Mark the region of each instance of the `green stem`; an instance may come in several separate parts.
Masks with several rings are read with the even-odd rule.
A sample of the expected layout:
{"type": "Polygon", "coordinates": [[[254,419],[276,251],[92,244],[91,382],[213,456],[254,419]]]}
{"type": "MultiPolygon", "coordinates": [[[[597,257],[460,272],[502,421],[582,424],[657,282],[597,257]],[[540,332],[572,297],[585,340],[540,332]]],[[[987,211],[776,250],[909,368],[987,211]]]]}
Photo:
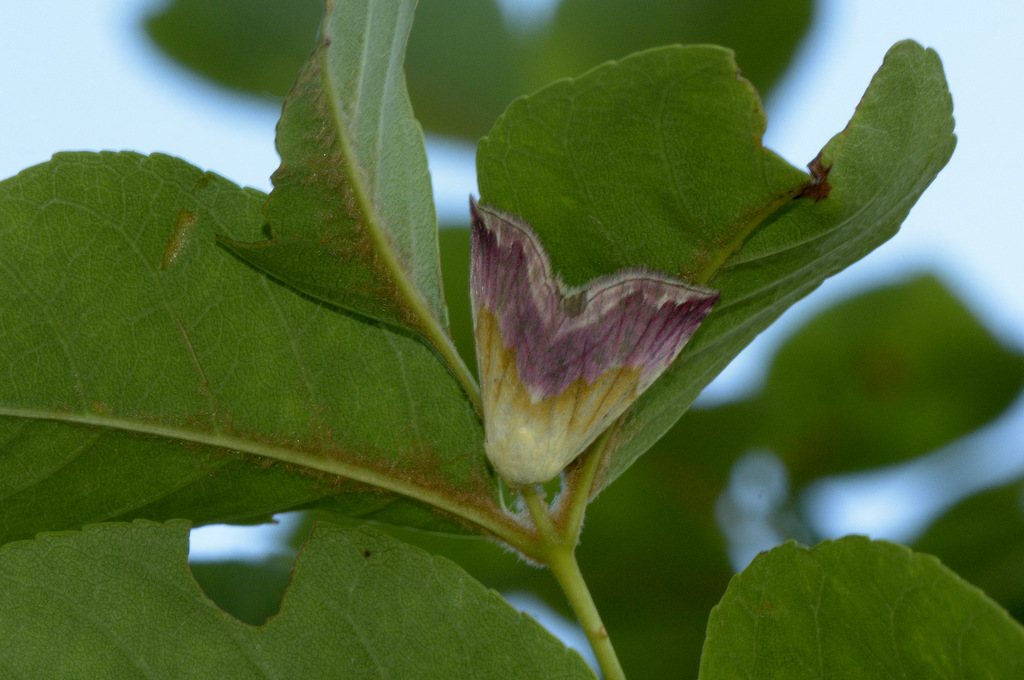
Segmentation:
{"type": "Polygon", "coordinates": [[[617,427],[613,426],[607,429],[588,449],[584,454],[583,464],[571,487],[565,491],[569,494],[563,522],[563,535],[573,537],[574,545],[578,538],[582,528],[583,517],[591,496],[595,478],[612,432],[617,427]]]}
{"type": "Polygon", "coordinates": [[[596,606],[577,563],[575,552],[580,523],[576,521],[574,530],[560,533],[555,526],[547,506],[540,497],[535,486],[521,489],[522,496],[537,528],[539,538],[538,553],[532,555],[547,565],[565,593],[587,637],[600,665],[605,680],[625,680],[625,676],[596,606]]]}
{"type": "Polygon", "coordinates": [[[537,528],[540,540],[540,547],[543,548],[563,542],[563,536],[559,533],[550,516],[548,508],[538,494],[537,487],[524,487],[520,491],[537,528]]]}
{"type": "Polygon", "coordinates": [[[625,680],[625,676],[596,606],[579,568],[573,548],[562,545],[549,551],[547,565],[566,594],[598,660],[605,680],[625,680]]]}

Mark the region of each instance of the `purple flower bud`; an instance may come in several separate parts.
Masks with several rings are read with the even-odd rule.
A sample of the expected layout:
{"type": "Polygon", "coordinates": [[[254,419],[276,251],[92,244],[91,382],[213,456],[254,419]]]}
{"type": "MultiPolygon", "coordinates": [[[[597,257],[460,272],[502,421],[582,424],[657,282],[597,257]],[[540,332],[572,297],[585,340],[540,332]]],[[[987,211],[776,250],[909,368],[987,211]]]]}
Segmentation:
{"type": "Polygon", "coordinates": [[[510,484],[523,486],[543,483],[553,478],[633,403],[673,361],[718,299],[718,292],[701,289],[644,268],[633,268],[597,278],[578,288],[568,287],[553,273],[549,257],[529,224],[517,217],[471,202],[472,236],[470,288],[483,407],[486,454],[498,473],[510,484]]]}

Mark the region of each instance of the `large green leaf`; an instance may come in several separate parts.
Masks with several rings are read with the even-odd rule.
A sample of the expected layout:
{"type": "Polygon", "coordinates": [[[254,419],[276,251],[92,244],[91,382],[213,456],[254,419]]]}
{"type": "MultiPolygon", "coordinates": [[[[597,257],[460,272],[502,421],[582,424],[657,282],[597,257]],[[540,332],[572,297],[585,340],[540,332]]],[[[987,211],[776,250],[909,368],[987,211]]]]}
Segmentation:
{"type": "Polygon", "coordinates": [[[321,524],[299,556],[280,612],[260,628],[245,624],[219,610],[200,590],[187,569],[188,523],[177,521],[164,525],[145,522],[96,525],[79,532],[56,533],[0,547],[0,668],[6,677],[203,678],[479,678],[538,677],[563,679],[595,677],[582,659],[455,565],[367,529],[348,530],[321,524]]]}
{"type": "Polygon", "coordinates": [[[422,133],[412,114],[403,75],[404,46],[412,21],[414,1],[376,3],[366,0],[339,0],[328,4],[318,49],[313,53],[285,102],[276,140],[283,163],[272,177],[275,187],[264,209],[272,239],[248,245],[224,239],[230,250],[246,261],[306,293],[362,315],[418,331],[435,345],[444,344],[443,329],[447,319],[441,287],[436,224],[422,133]]]}
{"type": "Polygon", "coordinates": [[[649,51],[597,69],[574,80],[562,81],[513,104],[478,148],[478,173],[483,200],[528,219],[549,249],[556,269],[572,284],[627,266],[644,265],[722,290],[721,300],[672,368],[642,396],[610,444],[613,453],[600,484],[611,482],[677,420],[705,385],[747,344],[794,302],[893,235],[920,194],[948,160],[954,146],[951,100],[937,55],[910,41],[893,46],[846,129],[827,144],[814,165],[816,174],[807,197],[786,201],[799,191],[804,176],[759,145],[765,122],[755,94],[737,75],[729,53],[713,48],[669,48],[649,51]]]}
{"type": "Polygon", "coordinates": [[[794,680],[834,677],[847,679],[902,678],[1017,678],[1024,672],[1024,629],[1010,618],[1004,610],[930,556],[914,553],[902,546],[852,537],[820,544],[811,550],[789,543],[756,558],[746,570],[734,578],[720,604],[712,612],[699,676],[705,680],[779,678],[794,680]]]}
{"type": "Polygon", "coordinates": [[[600,67],[576,79],[561,81],[513,103],[478,147],[477,162],[482,199],[528,219],[544,240],[555,266],[569,284],[578,285],[591,278],[625,266],[645,266],[696,281],[723,256],[710,246],[735,249],[755,226],[805,185],[809,177],[760,145],[766,122],[753,88],[737,76],[737,68],[729,50],[715,47],[668,47],[643,52],[600,67]]]}
{"type": "Polygon", "coordinates": [[[243,241],[259,235],[263,196],[165,155],[63,153],[0,184],[0,296],[0,363],[7,373],[0,385],[0,525],[4,540],[111,518],[186,516],[198,522],[256,519],[284,509],[324,504],[339,512],[438,526],[430,511],[344,480],[352,479],[429,501],[498,514],[475,411],[447,369],[424,343],[381,326],[361,322],[267,279],[214,245],[215,232],[243,241]]]}

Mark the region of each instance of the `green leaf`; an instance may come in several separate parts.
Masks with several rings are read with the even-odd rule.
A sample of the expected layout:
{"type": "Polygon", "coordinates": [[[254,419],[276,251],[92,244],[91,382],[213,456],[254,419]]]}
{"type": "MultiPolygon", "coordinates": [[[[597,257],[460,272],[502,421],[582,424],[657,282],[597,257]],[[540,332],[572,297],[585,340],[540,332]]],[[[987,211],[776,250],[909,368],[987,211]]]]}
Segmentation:
{"type": "Polygon", "coordinates": [[[734,578],[720,604],[712,611],[700,670],[701,679],[750,678],[785,678],[793,680],[826,678],[1015,678],[1024,670],[1024,629],[988,598],[930,556],[914,553],[902,546],[853,536],[806,549],[791,542],[756,558],[746,570],[734,578]]]}
{"type": "Polygon", "coordinates": [[[283,97],[291,87],[300,68],[315,44],[316,30],[322,14],[323,0],[174,0],[160,4],[159,9],[145,20],[145,29],[157,46],[178,62],[223,86],[264,96],[283,97]]]}
{"type": "Polygon", "coordinates": [[[504,678],[509,677],[594,678],[593,673],[580,658],[455,565],[367,529],[348,530],[321,524],[298,558],[280,613],[260,628],[247,625],[227,615],[206,598],[192,578],[187,565],[188,523],[178,521],[164,525],[146,523],[93,525],[80,533],[57,533],[0,547],[0,669],[10,677],[223,678],[291,677],[400,678],[504,678]]]}
{"type": "Polygon", "coordinates": [[[421,342],[381,326],[363,323],[273,282],[237,261],[214,244],[214,232],[242,241],[259,235],[263,196],[165,155],[63,153],[0,184],[0,297],[3,301],[0,360],[7,372],[0,386],[0,525],[5,540],[112,518],[187,516],[197,522],[255,520],[283,510],[314,506],[353,515],[448,529],[454,526],[417,504],[380,491],[395,491],[461,515],[503,516],[493,499],[493,480],[482,449],[482,429],[470,402],[435,354],[421,342]]]}
{"type": "Polygon", "coordinates": [[[478,147],[477,162],[482,199],[527,219],[543,238],[556,268],[572,286],[624,266],[646,266],[698,282],[722,255],[709,245],[729,248],[805,185],[808,177],[759,144],[766,123],[754,90],[736,75],[737,68],[728,49],[701,46],[658,48],[601,66],[576,79],[561,81],[513,103],[478,147]]]}
{"type": "Polygon", "coordinates": [[[735,66],[727,51],[704,47],[655,49],[599,68],[574,80],[562,81],[513,104],[478,148],[478,173],[483,200],[528,219],[550,250],[554,266],[570,284],[628,266],[644,265],[722,290],[721,300],[672,368],[643,394],[610,444],[613,454],[599,484],[610,483],[675,422],[702,389],[750,341],[798,299],[893,235],[917,198],[946,163],[955,144],[950,98],[937,54],[907,40],[892,47],[846,129],[829,142],[815,161],[816,179],[808,188],[814,198],[788,200],[800,191],[805,177],[759,145],[765,122],[753,90],[735,76],[735,66]]]}
{"type": "Polygon", "coordinates": [[[436,223],[422,133],[412,113],[402,68],[405,43],[412,20],[414,1],[375,3],[365,0],[339,0],[335,8],[329,2],[318,49],[313,53],[285,102],[276,143],[283,162],[272,178],[275,187],[264,209],[273,239],[248,245],[224,239],[223,243],[239,257],[301,291],[364,316],[394,324],[422,334],[435,346],[447,344],[444,328],[447,322],[441,286],[436,223]]]}
{"type": "Polygon", "coordinates": [[[820,313],[786,341],[773,358],[763,391],[755,398],[763,441],[786,462],[796,486],[817,477],[891,464],[930,452],[984,425],[1005,410],[1024,387],[1024,355],[1004,347],[937,278],[927,275],[857,296],[820,313]]]}
{"type": "Polygon", "coordinates": [[[914,543],[914,549],[936,555],[944,563],[999,602],[1020,620],[1024,618],[1024,580],[1020,579],[1024,571],[1024,479],[1013,482],[966,499],[949,510],[932,525],[924,535],[914,543]]]}

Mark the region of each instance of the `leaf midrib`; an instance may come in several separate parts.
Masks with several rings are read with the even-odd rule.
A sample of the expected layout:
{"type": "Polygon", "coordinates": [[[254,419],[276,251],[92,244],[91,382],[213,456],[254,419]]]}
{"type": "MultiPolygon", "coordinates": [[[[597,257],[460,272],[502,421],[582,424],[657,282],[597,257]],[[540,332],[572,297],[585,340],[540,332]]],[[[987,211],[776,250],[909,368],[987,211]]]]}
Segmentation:
{"type": "Polygon", "coordinates": [[[429,505],[476,525],[518,547],[529,544],[531,540],[527,531],[513,516],[502,512],[496,506],[490,511],[485,506],[466,503],[433,489],[417,485],[409,481],[354,464],[304,451],[218,432],[205,432],[184,427],[142,421],[90,412],[84,413],[0,406],[0,417],[45,421],[112,429],[131,433],[205,445],[221,449],[254,455],[320,471],[401,495],[429,505]]]}
{"type": "MultiPolygon", "coordinates": [[[[375,248],[399,293],[421,325],[421,330],[430,345],[445,363],[471,401],[478,415],[483,413],[478,385],[458,353],[448,333],[432,310],[429,303],[413,282],[401,262],[381,221],[367,183],[367,177],[359,163],[346,121],[343,100],[328,72],[326,63],[327,49],[322,49],[319,56],[324,93],[340,149],[340,157],[363,222],[375,248]]],[[[389,58],[387,80],[391,83],[395,60],[389,58]]],[[[391,30],[392,48],[389,52],[393,55],[393,46],[399,32],[391,30]]],[[[362,81],[362,70],[366,62],[365,51],[360,66],[360,84],[362,81]]],[[[372,4],[367,16],[367,31],[372,17],[372,4]]],[[[388,99],[389,88],[385,88],[384,101],[388,99]]],[[[356,89],[361,94],[362,87],[356,89]]]]}

